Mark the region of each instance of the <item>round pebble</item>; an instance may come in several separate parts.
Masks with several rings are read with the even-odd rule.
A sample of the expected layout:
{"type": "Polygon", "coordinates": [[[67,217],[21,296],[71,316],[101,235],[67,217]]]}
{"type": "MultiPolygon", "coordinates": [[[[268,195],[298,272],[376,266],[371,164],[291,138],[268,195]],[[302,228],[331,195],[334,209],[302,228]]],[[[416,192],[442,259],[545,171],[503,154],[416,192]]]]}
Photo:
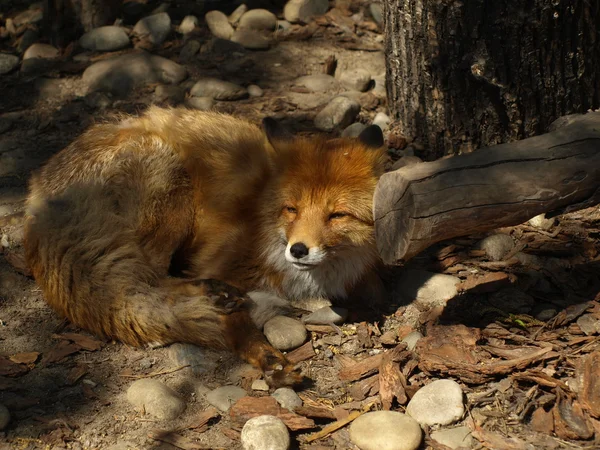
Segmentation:
{"type": "Polygon", "coordinates": [[[313,92],[324,92],[329,90],[334,89],[338,86],[338,82],[333,76],[326,74],[316,74],[314,75],[309,75],[300,77],[294,81],[294,85],[304,87],[308,89],[313,92]]]}
{"type": "Polygon", "coordinates": [[[231,42],[237,43],[241,45],[245,48],[253,50],[257,50],[268,49],[271,44],[271,40],[259,32],[251,29],[237,29],[233,34],[231,38],[231,42]]]}
{"type": "Polygon", "coordinates": [[[233,404],[243,397],[247,395],[246,391],[240,387],[236,386],[222,386],[211,391],[206,394],[206,398],[207,402],[224,412],[228,411],[233,404]]]}
{"type": "Polygon", "coordinates": [[[130,403],[139,408],[143,408],[148,413],[160,419],[167,420],[174,420],[183,412],[186,406],[184,401],[178,395],[174,390],[157,380],[149,379],[142,379],[134,382],[129,388],[127,392],[127,398],[130,403]]]}
{"type": "Polygon", "coordinates": [[[340,96],[335,98],[317,114],[314,120],[315,125],[319,130],[326,131],[332,131],[339,128],[344,128],[351,124],[360,112],[360,104],[357,102],[349,98],[340,96]]]}
{"type": "Polygon", "coordinates": [[[432,305],[430,306],[444,305],[449,300],[457,296],[458,292],[457,285],[461,280],[454,276],[418,270],[405,270],[398,283],[398,288],[406,300],[415,301],[423,305],[432,305]]]}
{"type": "Polygon", "coordinates": [[[501,261],[507,253],[508,254],[514,247],[514,242],[512,238],[505,234],[493,234],[495,235],[488,236],[482,240],[477,244],[477,248],[483,250],[492,261],[501,261]]]}
{"type": "Polygon", "coordinates": [[[15,69],[19,64],[19,59],[17,56],[9,54],[0,53],[0,75],[5,74],[15,69]]]}
{"type": "Polygon", "coordinates": [[[262,97],[264,93],[263,91],[259,86],[255,85],[249,85],[247,88],[248,94],[252,97],[262,97]]]}
{"type": "Polygon", "coordinates": [[[209,11],[205,16],[205,21],[211,32],[215,37],[228,40],[233,36],[234,30],[229,21],[226,15],[220,11],[215,10],[213,11],[209,11]]]}
{"type": "Polygon", "coordinates": [[[178,86],[170,85],[160,85],[155,88],[154,95],[154,100],[160,103],[165,102],[174,105],[181,103],[183,101],[185,93],[182,88],[178,86]]]}
{"type": "Polygon", "coordinates": [[[246,422],[242,430],[240,439],[244,450],[285,450],[289,448],[290,444],[290,439],[289,432],[283,421],[276,417],[267,415],[263,415],[252,418],[246,422]]]}
{"type": "Polygon", "coordinates": [[[471,436],[471,430],[467,427],[463,426],[449,429],[436,430],[431,433],[431,438],[436,441],[452,449],[463,448],[472,448],[473,440],[471,436]]]}
{"type": "Polygon", "coordinates": [[[36,30],[30,29],[26,29],[21,38],[17,46],[17,50],[22,53],[39,39],[39,34],[36,30]]]}
{"type": "Polygon", "coordinates": [[[185,100],[185,105],[190,108],[202,111],[207,111],[213,108],[215,102],[214,102],[213,98],[209,97],[190,97],[185,100]]]}
{"type": "Polygon", "coordinates": [[[236,84],[218,79],[216,78],[206,77],[198,80],[191,89],[190,94],[195,97],[210,97],[216,100],[236,100],[247,97],[248,93],[246,89],[236,84]]]}
{"type": "Polygon", "coordinates": [[[254,380],[251,386],[252,391],[253,390],[260,391],[267,391],[269,390],[269,386],[266,381],[261,379],[256,379],[258,380],[254,380]]]}
{"type": "Polygon", "coordinates": [[[160,13],[143,18],[137,22],[133,29],[133,33],[138,36],[147,38],[153,45],[159,45],[163,43],[171,32],[171,20],[169,16],[165,11],[160,13]]]}
{"type": "Polygon", "coordinates": [[[198,41],[194,40],[189,40],[183,47],[180,52],[180,57],[181,61],[186,62],[190,61],[193,57],[197,54],[201,47],[201,45],[198,41]]]}
{"type": "Polygon", "coordinates": [[[248,9],[247,5],[243,4],[241,4],[229,15],[228,19],[231,24],[235,26],[239,21],[241,17],[245,14],[248,9]]]}
{"type": "Polygon", "coordinates": [[[34,59],[34,58],[51,59],[57,58],[59,56],[59,52],[57,48],[51,45],[47,44],[38,43],[34,43],[26,50],[23,56],[23,60],[34,59]]]}
{"type": "Polygon", "coordinates": [[[265,323],[264,328],[264,333],[269,342],[276,348],[280,350],[291,350],[298,347],[304,343],[307,337],[307,330],[301,322],[292,318],[284,316],[276,316],[265,323]]]}
{"type": "MultiPolygon", "coordinates": [[[[190,366],[185,369],[190,371],[197,376],[210,372],[218,366],[219,354],[206,348],[199,347],[193,344],[175,343],[168,347],[168,353],[176,366],[190,366]]],[[[178,86],[158,86],[155,91],[155,96],[159,97],[164,97],[174,103],[179,103],[183,99],[184,93],[182,89],[178,86]]]]}
{"type": "Polygon", "coordinates": [[[422,431],[418,423],[412,418],[402,413],[391,411],[377,411],[365,413],[352,422],[349,428],[350,440],[362,450],[414,450],[419,448],[422,438],[422,431]]]}
{"type": "Polygon", "coordinates": [[[341,73],[340,77],[340,81],[342,85],[349,89],[364,92],[368,90],[371,80],[371,74],[367,70],[363,69],[357,69],[346,71],[341,73]]]}
{"type": "Polygon", "coordinates": [[[348,315],[348,310],[344,308],[338,307],[334,307],[326,306],[315,311],[309,314],[302,318],[302,321],[307,324],[328,324],[332,323],[337,324],[343,323],[346,319],[348,315]]]}
{"type": "Polygon", "coordinates": [[[391,121],[390,117],[386,114],[382,112],[378,112],[374,118],[373,123],[374,125],[378,125],[384,132],[389,128],[389,125],[391,121]]]}
{"type": "Polygon", "coordinates": [[[341,134],[342,137],[348,137],[353,138],[358,137],[363,130],[367,127],[366,125],[359,122],[357,122],[352,124],[345,128],[341,134]]]}
{"type": "Polygon", "coordinates": [[[244,13],[239,20],[238,29],[266,30],[271,31],[275,30],[277,26],[277,17],[271,12],[265,9],[253,9],[244,13]]]}
{"type": "Polygon", "coordinates": [[[404,337],[404,338],[400,341],[407,344],[407,349],[411,351],[412,351],[416,348],[417,343],[423,336],[420,332],[416,331],[413,331],[404,337]]]}
{"type": "Polygon", "coordinates": [[[276,399],[280,406],[289,410],[293,412],[295,408],[302,407],[303,403],[301,399],[294,390],[288,387],[283,387],[275,390],[272,396],[276,399]]]}
{"type": "Polygon", "coordinates": [[[0,404],[0,430],[4,430],[7,426],[9,423],[11,418],[9,410],[4,405],[0,404]]]}
{"type": "Polygon", "coordinates": [[[178,28],[179,33],[183,34],[184,35],[191,33],[198,26],[199,22],[197,17],[192,15],[189,15],[184,17],[184,18],[181,22],[178,28]]]}
{"type": "Polygon", "coordinates": [[[406,412],[418,422],[423,425],[448,425],[460,419],[464,415],[463,393],[459,384],[452,380],[436,380],[418,390],[411,399],[407,407],[406,412]]]}
{"type": "Polygon", "coordinates": [[[545,214],[541,214],[534,217],[527,222],[534,227],[547,231],[553,227],[556,222],[556,218],[552,218],[548,219],[546,218],[545,214]]]}
{"type": "Polygon", "coordinates": [[[86,33],[80,38],[79,43],[82,48],[92,51],[114,51],[128,46],[131,41],[123,28],[115,26],[104,26],[92,30],[86,33]]]}
{"type": "Polygon", "coordinates": [[[303,22],[308,22],[314,16],[323,15],[328,11],[329,5],[328,0],[289,0],[284,7],[284,19],[292,23],[303,22]]]}

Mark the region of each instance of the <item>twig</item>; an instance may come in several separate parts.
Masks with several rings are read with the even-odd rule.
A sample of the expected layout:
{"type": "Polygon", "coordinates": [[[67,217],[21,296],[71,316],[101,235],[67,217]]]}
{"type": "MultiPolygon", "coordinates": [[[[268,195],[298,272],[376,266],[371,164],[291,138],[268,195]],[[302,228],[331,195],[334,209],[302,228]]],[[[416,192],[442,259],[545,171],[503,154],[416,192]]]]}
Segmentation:
{"type": "Polygon", "coordinates": [[[322,430],[311,435],[306,438],[306,442],[309,443],[327,436],[332,433],[336,431],[370,410],[374,403],[370,403],[361,410],[352,412],[345,418],[332,423],[325,426],[322,430]]]}
{"type": "Polygon", "coordinates": [[[121,374],[122,377],[138,379],[147,378],[161,375],[170,374],[191,366],[188,363],[187,365],[183,365],[176,368],[152,373],[143,375],[135,375],[121,374]]]}

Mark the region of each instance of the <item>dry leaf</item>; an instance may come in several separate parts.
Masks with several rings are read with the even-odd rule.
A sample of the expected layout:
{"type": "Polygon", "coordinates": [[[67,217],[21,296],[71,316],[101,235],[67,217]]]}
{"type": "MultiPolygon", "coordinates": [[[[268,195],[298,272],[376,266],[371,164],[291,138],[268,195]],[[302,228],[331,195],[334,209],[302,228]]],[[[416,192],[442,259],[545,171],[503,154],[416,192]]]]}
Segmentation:
{"type": "Polygon", "coordinates": [[[9,359],[13,362],[19,364],[31,364],[36,362],[40,354],[39,352],[28,352],[24,353],[20,353],[10,356],[9,359]]]}

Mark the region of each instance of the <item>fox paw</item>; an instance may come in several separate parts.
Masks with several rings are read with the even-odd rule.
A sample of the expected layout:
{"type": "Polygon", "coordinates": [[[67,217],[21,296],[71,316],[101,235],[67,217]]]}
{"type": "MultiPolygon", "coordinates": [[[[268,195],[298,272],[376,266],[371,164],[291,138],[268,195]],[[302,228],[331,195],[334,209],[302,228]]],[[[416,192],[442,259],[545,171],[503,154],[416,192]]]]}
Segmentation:
{"type": "Polygon", "coordinates": [[[303,376],[299,367],[287,361],[283,355],[280,357],[276,355],[272,355],[269,359],[267,367],[264,370],[264,375],[267,382],[270,386],[275,387],[293,386],[301,384],[305,381],[305,377],[303,376]]]}

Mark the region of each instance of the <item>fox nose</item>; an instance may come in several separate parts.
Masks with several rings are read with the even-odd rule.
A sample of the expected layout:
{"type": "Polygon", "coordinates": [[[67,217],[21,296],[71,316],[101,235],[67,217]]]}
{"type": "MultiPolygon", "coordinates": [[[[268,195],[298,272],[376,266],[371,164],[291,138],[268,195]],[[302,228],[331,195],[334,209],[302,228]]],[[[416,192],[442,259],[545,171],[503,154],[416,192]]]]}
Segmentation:
{"type": "Polygon", "coordinates": [[[299,242],[292,245],[290,249],[290,252],[293,257],[299,259],[304,257],[308,255],[309,251],[308,247],[303,243],[299,242]]]}

